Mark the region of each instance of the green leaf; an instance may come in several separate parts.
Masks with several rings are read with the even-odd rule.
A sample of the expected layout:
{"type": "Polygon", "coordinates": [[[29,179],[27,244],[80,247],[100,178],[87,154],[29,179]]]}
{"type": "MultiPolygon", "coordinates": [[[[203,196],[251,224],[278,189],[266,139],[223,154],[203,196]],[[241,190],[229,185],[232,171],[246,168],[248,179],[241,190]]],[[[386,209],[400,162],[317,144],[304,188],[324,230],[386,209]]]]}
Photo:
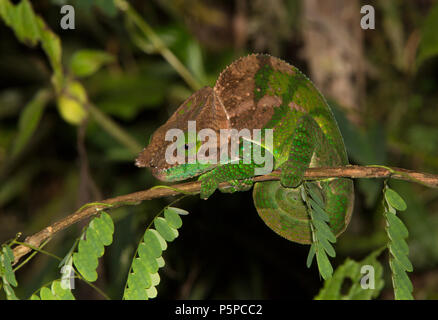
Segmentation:
{"type": "Polygon", "coordinates": [[[393,275],[396,280],[397,285],[399,286],[401,285],[405,287],[411,292],[413,291],[413,285],[408,276],[403,266],[395,259],[391,259],[390,261],[390,265],[392,272],[393,270],[393,275]]]}
{"type": "Polygon", "coordinates": [[[92,282],[96,281],[98,276],[96,271],[97,265],[98,267],[98,262],[95,256],[91,255],[87,252],[88,253],[78,253],[78,252],[73,254],[73,259],[75,267],[76,267],[81,275],[88,281],[92,282]]]}
{"type": "Polygon", "coordinates": [[[37,18],[33,11],[32,7],[27,0],[22,0],[17,6],[18,13],[15,17],[22,21],[22,25],[19,28],[19,32],[24,42],[28,42],[32,45],[35,45],[40,36],[39,29],[37,25],[37,18]]]}
{"type": "Polygon", "coordinates": [[[157,286],[160,282],[160,277],[158,273],[154,273],[156,274],[151,274],[152,287],[153,286],[157,286]]]}
{"type": "Polygon", "coordinates": [[[157,236],[152,230],[147,230],[144,235],[144,244],[142,244],[148,248],[146,249],[150,251],[151,256],[157,258],[161,256],[163,250],[160,239],[157,236]]]}
{"type": "Polygon", "coordinates": [[[40,293],[41,300],[58,300],[52,292],[51,290],[46,287],[42,287],[44,288],[41,288],[40,293]]]}
{"type": "Polygon", "coordinates": [[[14,291],[10,284],[3,278],[3,288],[6,294],[7,301],[8,300],[18,300],[17,296],[16,296],[14,291]]]}
{"type": "Polygon", "coordinates": [[[126,300],[148,300],[148,296],[146,292],[146,289],[144,289],[136,287],[137,288],[127,288],[124,293],[123,299],[126,300]]]}
{"type": "Polygon", "coordinates": [[[173,241],[178,235],[178,231],[170,226],[164,218],[160,217],[159,217],[154,220],[154,225],[156,229],[165,240],[169,242],[173,241]]]}
{"type": "Polygon", "coordinates": [[[183,209],[174,207],[167,207],[168,210],[171,210],[179,215],[188,215],[189,213],[189,212],[183,209]]]}
{"type": "Polygon", "coordinates": [[[144,259],[135,258],[132,263],[132,266],[133,272],[137,274],[137,279],[142,286],[144,288],[148,288],[152,285],[150,274],[147,266],[143,263],[144,259]]]}
{"type": "Polygon", "coordinates": [[[104,252],[104,248],[103,245],[108,245],[112,243],[112,241],[114,230],[114,225],[110,216],[104,212],[98,217],[93,218],[88,227],[85,233],[87,235],[86,239],[79,239],[78,251],[73,254],[73,261],[75,266],[79,272],[86,280],[91,282],[96,281],[98,276],[96,270],[98,263],[98,258],[102,256],[104,252]]]}
{"type": "Polygon", "coordinates": [[[58,36],[50,30],[43,20],[39,16],[37,19],[40,32],[40,38],[42,47],[49,59],[51,65],[54,72],[52,76],[52,82],[57,92],[60,92],[63,85],[64,79],[62,63],[62,53],[61,42],[58,36]]]}
{"type": "Polygon", "coordinates": [[[59,38],[54,34],[40,17],[34,13],[31,3],[27,0],[21,0],[19,4],[15,5],[8,0],[2,0],[0,3],[0,16],[9,27],[12,28],[19,41],[31,46],[33,46],[40,41],[41,45],[47,56],[54,72],[52,77],[52,81],[57,92],[60,92],[63,85],[63,73],[61,59],[61,46],[59,38]]]}
{"type": "Polygon", "coordinates": [[[316,231],[318,238],[322,237],[327,238],[329,242],[335,243],[336,241],[336,237],[333,233],[329,227],[324,221],[316,220],[312,220],[312,221],[316,229],[316,231]]]}
{"type": "Polygon", "coordinates": [[[316,247],[314,243],[312,243],[310,248],[309,251],[306,263],[307,268],[310,268],[311,265],[316,252],[316,247]]]}
{"type": "Polygon", "coordinates": [[[413,300],[412,292],[413,288],[412,284],[410,280],[402,266],[394,259],[390,259],[390,265],[392,272],[392,276],[394,291],[394,296],[396,300],[413,300]]]}
{"type": "Polygon", "coordinates": [[[329,279],[332,275],[333,273],[333,269],[329,260],[324,250],[317,250],[316,253],[316,257],[319,270],[322,277],[325,280],[329,279]]]}
{"type": "Polygon", "coordinates": [[[97,257],[101,257],[104,253],[104,248],[103,244],[100,240],[98,235],[95,229],[88,227],[86,231],[86,241],[79,242],[81,243],[79,244],[83,246],[86,245],[90,247],[86,249],[88,250],[92,250],[93,251],[95,256],[97,257]]]}
{"type": "Polygon", "coordinates": [[[388,203],[388,207],[384,214],[387,223],[387,227],[386,229],[389,240],[388,247],[391,255],[389,261],[392,274],[392,280],[394,291],[394,296],[396,300],[414,299],[411,293],[413,290],[412,284],[405,271],[413,272],[413,267],[408,257],[409,248],[405,240],[408,235],[408,231],[401,220],[395,215],[395,211],[392,207],[399,210],[406,209],[406,205],[399,195],[391,189],[387,188],[385,191],[385,198],[388,203]]]}
{"type": "Polygon", "coordinates": [[[394,213],[388,212],[386,216],[388,221],[389,225],[394,232],[398,234],[398,237],[402,238],[406,238],[409,236],[409,232],[404,224],[394,213]]]}
{"type": "Polygon", "coordinates": [[[17,36],[18,40],[32,46],[36,44],[40,36],[38,27],[37,23],[37,19],[33,11],[31,4],[26,0],[22,0],[18,5],[11,4],[11,2],[7,0],[3,0],[0,4],[0,15],[8,26],[12,28],[17,36]]]}
{"type": "Polygon", "coordinates": [[[336,255],[336,253],[333,247],[328,241],[327,239],[322,237],[323,238],[319,238],[319,241],[322,246],[322,247],[325,251],[330,257],[335,257],[336,255]]]}
{"type": "Polygon", "coordinates": [[[6,282],[15,287],[17,286],[17,283],[15,275],[12,268],[12,264],[14,260],[14,256],[12,251],[10,247],[6,245],[5,245],[3,246],[2,247],[2,253],[0,253],[0,263],[3,274],[4,284],[6,280],[6,282]]]}
{"type": "Polygon", "coordinates": [[[165,251],[167,248],[167,243],[163,237],[156,231],[158,230],[151,229],[148,231],[152,232],[159,241],[162,251],[165,251]]]}
{"type": "Polygon", "coordinates": [[[109,246],[112,243],[113,239],[114,228],[114,224],[110,215],[105,212],[102,212],[100,216],[96,218],[91,221],[90,226],[92,226],[98,234],[99,238],[105,246],[109,246]]]}
{"type": "Polygon", "coordinates": [[[160,258],[157,258],[157,263],[159,268],[161,268],[165,266],[165,262],[163,258],[162,257],[158,257],[160,258]]]}
{"type": "MultiPolygon", "coordinates": [[[[404,255],[408,255],[409,253],[409,247],[404,239],[395,237],[392,236],[390,230],[389,233],[388,233],[391,240],[389,245],[391,250],[392,250],[391,247],[394,247],[395,251],[396,251],[404,255]]],[[[392,252],[394,256],[397,253],[393,252],[392,252]]]]}
{"type": "Polygon", "coordinates": [[[169,225],[170,226],[176,229],[180,228],[182,225],[182,221],[179,215],[177,210],[173,210],[176,208],[169,207],[165,209],[164,214],[165,219],[169,225]]]}
{"type": "Polygon", "coordinates": [[[413,267],[409,259],[406,254],[401,251],[399,246],[394,245],[394,244],[392,241],[389,246],[390,251],[395,259],[399,262],[403,269],[409,272],[411,272],[413,271],[413,267]]]}
{"type": "Polygon", "coordinates": [[[62,93],[57,100],[57,105],[59,113],[64,120],[69,123],[73,125],[79,125],[85,120],[87,116],[87,112],[85,106],[87,102],[87,97],[86,92],[82,84],[77,81],[68,81],[62,93]]]}
{"type": "Polygon", "coordinates": [[[12,263],[14,259],[14,255],[12,249],[11,250],[10,246],[6,245],[4,246],[3,247],[3,251],[8,260],[12,263]]]}
{"type": "Polygon", "coordinates": [[[146,292],[149,298],[155,298],[157,296],[157,292],[156,287],[152,286],[152,287],[146,289],[146,292]]]}
{"type": "Polygon", "coordinates": [[[76,52],[72,57],[70,63],[70,68],[74,75],[78,77],[84,77],[89,76],[96,72],[100,68],[104,65],[112,62],[115,60],[113,56],[109,54],[104,51],[87,49],[83,49],[76,52]]]}
{"type": "Polygon", "coordinates": [[[385,198],[388,203],[389,204],[396,209],[400,211],[403,211],[407,209],[407,206],[405,202],[401,196],[395,191],[393,189],[387,188],[385,190],[385,198]]]}
{"type": "Polygon", "coordinates": [[[72,290],[62,288],[61,282],[58,280],[56,280],[52,282],[51,290],[53,295],[55,296],[57,300],[75,300],[75,299],[71,291],[72,290]]]}
{"type": "Polygon", "coordinates": [[[310,198],[309,197],[308,201],[311,205],[313,210],[314,218],[318,220],[321,220],[327,222],[330,220],[328,215],[325,211],[325,210],[320,207],[317,203],[310,198]]]}
{"type": "Polygon", "coordinates": [[[323,208],[325,207],[321,193],[321,192],[318,187],[317,187],[312,183],[306,183],[307,191],[308,191],[311,198],[311,199],[315,201],[317,205],[323,208]]]}
{"type": "Polygon", "coordinates": [[[147,248],[144,244],[144,243],[139,246],[138,250],[138,254],[141,259],[143,265],[149,273],[156,273],[158,270],[158,264],[156,258],[149,254],[149,251],[145,248],[147,248]]]}
{"type": "MultiPolygon", "coordinates": [[[[145,290],[145,286],[146,282],[141,281],[143,280],[141,274],[136,272],[131,272],[133,273],[130,273],[127,281],[129,288],[132,289],[137,290],[135,291],[145,290]]],[[[133,263],[135,261],[134,259],[133,263]]]]}
{"type": "Polygon", "coordinates": [[[155,287],[160,283],[160,277],[158,271],[165,265],[165,261],[161,255],[163,251],[167,249],[167,241],[173,241],[178,235],[176,228],[181,227],[182,222],[179,216],[179,212],[186,213],[186,211],[175,208],[169,207],[164,210],[164,218],[159,216],[154,218],[153,223],[158,230],[155,230],[148,227],[145,232],[144,236],[137,249],[137,253],[132,262],[131,267],[123,297],[126,300],[142,300],[150,298],[154,298],[158,295],[155,287]]]}

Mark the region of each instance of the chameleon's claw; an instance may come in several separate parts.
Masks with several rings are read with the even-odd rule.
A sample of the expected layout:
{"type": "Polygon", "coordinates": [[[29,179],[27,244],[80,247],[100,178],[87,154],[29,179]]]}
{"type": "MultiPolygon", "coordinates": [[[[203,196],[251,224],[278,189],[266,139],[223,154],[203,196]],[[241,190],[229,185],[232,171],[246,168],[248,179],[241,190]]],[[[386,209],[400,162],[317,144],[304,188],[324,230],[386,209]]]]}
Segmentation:
{"type": "Polygon", "coordinates": [[[215,178],[207,174],[205,174],[199,178],[199,181],[201,181],[200,195],[201,199],[207,200],[214,192],[218,187],[219,184],[215,178]]]}

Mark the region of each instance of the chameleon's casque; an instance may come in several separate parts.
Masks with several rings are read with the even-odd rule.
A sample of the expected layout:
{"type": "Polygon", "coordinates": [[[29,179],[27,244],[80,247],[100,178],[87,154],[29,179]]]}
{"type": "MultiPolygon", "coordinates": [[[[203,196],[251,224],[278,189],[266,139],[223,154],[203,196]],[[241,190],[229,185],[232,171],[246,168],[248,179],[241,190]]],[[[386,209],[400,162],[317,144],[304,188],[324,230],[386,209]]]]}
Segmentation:
{"type": "MultiPolygon", "coordinates": [[[[149,167],[156,178],[167,181],[177,181],[200,175],[201,185],[201,197],[206,198],[214,192],[220,182],[229,181],[234,188],[220,190],[226,192],[251,189],[256,164],[231,163],[214,165],[178,163],[170,165],[166,162],[165,156],[166,148],[173,142],[165,141],[166,130],[177,128],[187,132],[189,120],[196,120],[197,131],[206,128],[211,128],[219,135],[219,129],[258,129],[269,128],[273,129],[273,148],[269,151],[274,155],[275,165],[274,169],[280,168],[282,172],[280,181],[259,182],[255,184],[253,192],[254,203],[259,214],[266,224],[278,234],[292,241],[303,243],[311,243],[311,232],[308,213],[301,197],[300,188],[305,170],[309,167],[324,167],[346,165],[348,161],[344,143],[335,119],[326,101],[309,79],[296,68],[277,58],[268,55],[254,54],[235,61],[222,72],[213,88],[206,87],[196,92],[179,107],[166,123],[156,130],[149,145],[142,152],[136,160],[136,166],[149,167]]],[[[330,218],[329,224],[333,232],[337,235],[344,231],[350,220],[354,198],[352,180],[343,178],[330,178],[317,183],[324,198],[325,208],[330,218]]]]}

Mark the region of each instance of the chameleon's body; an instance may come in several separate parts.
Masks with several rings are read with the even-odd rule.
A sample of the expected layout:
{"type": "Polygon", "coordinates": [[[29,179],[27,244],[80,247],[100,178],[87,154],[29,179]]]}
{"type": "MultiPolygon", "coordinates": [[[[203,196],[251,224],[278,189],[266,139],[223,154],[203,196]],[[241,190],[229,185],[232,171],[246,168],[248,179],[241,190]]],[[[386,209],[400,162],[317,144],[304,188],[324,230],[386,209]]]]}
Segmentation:
{"type": "MultiPolygon", "coordinates": [[[[266,55],[250,55],[234,62],[222,72],[213,88],[205,87],[194,94],[183,103],[166,123],[155,132],[149,145],[140,155],[136,162],[138,166],[151,167],[154,175],[161,180],[170,181],[184,180],[201,174],[201,197],[206,198],[214,192],[220,182],[228,181],[234,185],[232,191],[247,190],[251,187],[255,164],[234,163],[213,165],[203,164],[168,164],[164,158],[165,150],[171,142],[166,142],[164,138],[167,130],[177,128],[187,131],[189,120],[196,120],[197,131],[206,128],[211,128],[219,134],[219,129],[254,129],[273,128],[273,147],[271,151],[275,160],[275,169],[282,169],[281,180],[255,183],[253,194],[254,202],[259,214],[268,226],[282,236],[292,241],[303,243],[311,243],[311,232],[307,210],[300,193],[300,186],[305,170],[309,167],[324,167],[346,165],[348,161],[342,137],[332,113],[324,98],[309,80],[296,68],[279,59],[266,55]]],[[[350,179],[328,179],[318,182],[325,203],[325,209],[330,218],[329,226],[337,236],[346,228],[350,219],[353,203],[353,185],[350,179]]]]}

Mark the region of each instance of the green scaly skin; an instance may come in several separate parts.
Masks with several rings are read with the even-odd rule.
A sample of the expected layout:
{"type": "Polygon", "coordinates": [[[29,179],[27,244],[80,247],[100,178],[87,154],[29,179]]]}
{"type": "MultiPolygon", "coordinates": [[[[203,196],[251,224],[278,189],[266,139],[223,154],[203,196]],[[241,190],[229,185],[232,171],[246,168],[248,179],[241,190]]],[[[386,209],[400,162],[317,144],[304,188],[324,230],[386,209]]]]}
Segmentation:
{"type": "MultiPolygon", "coordinates": [[[[253,194],[254,203],[259,214],[266,224],[278,234],[292,241],[307,244],[313,240],[306,206],[301,197],[300,189],[306,169],[310,167],[325,167],[347,165],[348,161],[342,136],[328,104],[309,79],[304,76],[299,70],[279,59],[265,55],[250,55],[236,61],[222,72],[214,88],[204,88],[190,97],[154,135],[150,144],[140,155],[136,165],[151,167],[154,175],[161,180],[170,181],[177,181],[200,175],[201,187],[200,193],[202,198],[206,199],[216,190],[220,182],[230,182],[232,187],[220,191],[226,192],[245,191],[251,188],[256,164],[230,163],[216,165],[186,164],[169,165],[163,162],[163,151],[167,146],[163,138],[165,131],[171,128],[179,128],[187,133],[187,120],[196,120],[201,126],[196,129],[211,128],[217,131],[221,128],[273,129],[273,149],[269,150],[274,156],[274,169],[281,169],[281,180],[255,183],[253,194]]],[[[338,235],[344,231],[350,220],[353,204],[353,183],[350,179],[334,178],[317,182],[324,199],[325,209],[330,218],[329,224],[334,234],[338,235]]]]}

